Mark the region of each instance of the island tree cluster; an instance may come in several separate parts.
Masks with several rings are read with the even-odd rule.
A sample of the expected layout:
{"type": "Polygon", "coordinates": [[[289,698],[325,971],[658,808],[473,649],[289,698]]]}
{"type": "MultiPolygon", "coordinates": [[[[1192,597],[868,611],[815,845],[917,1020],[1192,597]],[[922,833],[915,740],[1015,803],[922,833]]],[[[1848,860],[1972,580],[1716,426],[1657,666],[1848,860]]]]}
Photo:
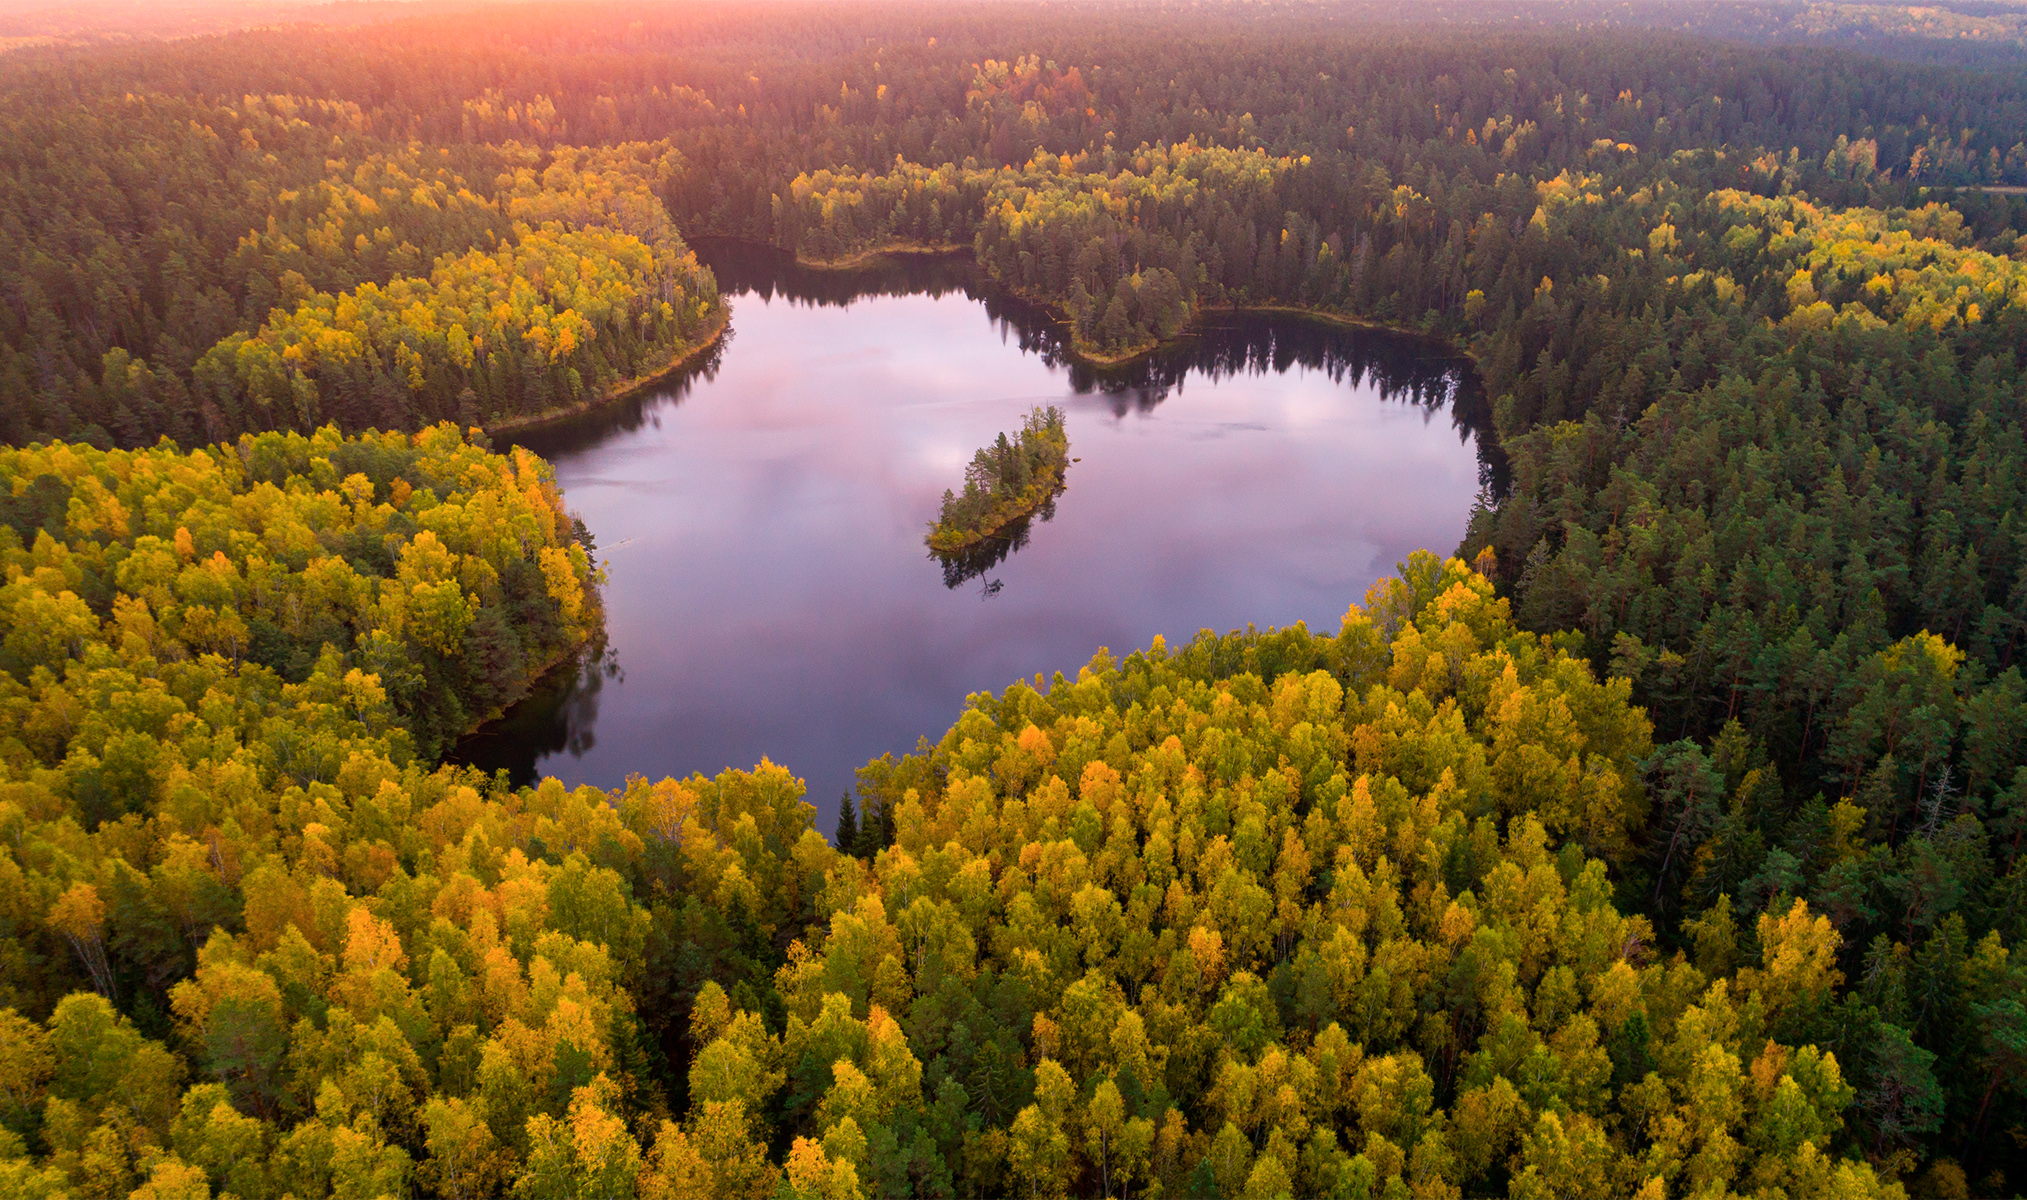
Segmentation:
{"type": "Polygon", "coordinates": [[[945,490],[939,515],[925,539],[933,551],[956,554],[992,537],[1013,522],[1028,517],[1062,491],[1070,461],[1064,411],[1054,405],[1034,408],[1011,439],[1002,431],[991,444],[978,450],[966,469],[963,493],[945,490]]]}

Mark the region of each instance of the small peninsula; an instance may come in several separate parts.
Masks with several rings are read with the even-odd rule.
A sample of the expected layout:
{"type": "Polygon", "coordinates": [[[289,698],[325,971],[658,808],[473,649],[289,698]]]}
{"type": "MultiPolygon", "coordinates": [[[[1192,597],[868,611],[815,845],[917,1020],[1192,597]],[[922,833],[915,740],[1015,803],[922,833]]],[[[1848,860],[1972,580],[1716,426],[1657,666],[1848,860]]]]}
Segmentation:
{"type": "Polygon", "coordinates": [[[1004,528],[1041,508],[1063,490],[1069,460],[1063,410],[1055,406],[1034,408],[1011,438],[1003,431],[991,444],[978,450],[966,471],[962,494],[945,490],[939,519],[932,524],[925,540],[932,551],[942,554],[958,553],[998,534],[1004,528]]]}

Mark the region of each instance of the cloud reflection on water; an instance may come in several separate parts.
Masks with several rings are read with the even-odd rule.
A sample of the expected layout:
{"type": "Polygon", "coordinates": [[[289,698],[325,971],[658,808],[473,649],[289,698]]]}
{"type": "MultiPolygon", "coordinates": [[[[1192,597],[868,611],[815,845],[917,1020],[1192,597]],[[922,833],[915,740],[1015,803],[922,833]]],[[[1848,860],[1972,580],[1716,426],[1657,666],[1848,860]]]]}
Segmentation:
{"type": "Polygon", "coordinates": [[[607,650],[571,676],[567,671],[463,752],[481,765],[615,787],[633,772],[657,776],[753,765],[765,754],[807,777],[826,832],[857,765],[947,728],[968,693],[1079,666],[1101,645],[1125,654],[1160,633],[1184,641],[1201,627],[1336,623],[1347,604],[1412,548],[1455,549],[1479,488],[1503,486],[1500,463],[1480,453],[1484,406],[1463,363],[1426,341],[1297,321],[1226,314],[1181,344],[1123,368],[1101,371],[1070,363],[1047,315],[993,293],[957,260],[904,260],[852,275],[802,270],[747,247],[703,247],[735,305],[731,340],[653,392],[520,441],[552,459],[568,502],[605,547],[607,650]],[[1047,402],[1067,408],[1074,464],[1052,514],[953,570],[926,554],[921,535],[974,449],[1047,402]]]}

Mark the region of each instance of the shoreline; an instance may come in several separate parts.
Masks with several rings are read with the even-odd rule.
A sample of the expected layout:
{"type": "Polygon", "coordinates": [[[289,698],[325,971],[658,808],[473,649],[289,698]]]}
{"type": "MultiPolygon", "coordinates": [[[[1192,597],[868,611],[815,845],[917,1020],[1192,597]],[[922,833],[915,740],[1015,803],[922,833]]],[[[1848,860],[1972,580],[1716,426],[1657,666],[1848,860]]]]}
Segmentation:
{"type": "MultiPolygon", "coordinates": [[[[1011,297],[1040,310],[1065,332],[1061,349],[1072,362],[1100,371],[1121,368],[1177,345],[1197,334],[1212,314],[1255,315],[1306,320],[1340,328],[1424,339],[1479,366],[1477,352],[1466,342],[1437,333],[1331,311],[1284,304],[1198,305],[1182,332],[1114,355],[1079,348],[1068,331],[1069,321],[1054,302],[1031,296],[984,274],[984,279],[1011,297]]],[[[481,427],[488,436],[509,436],[573,421],[608,405],[629,399],[686,366],[721,342],[731,323],[730,301],[721,300],[721,312],[705,329],[703,339],[656,370],[608,386],[600,395],[539,413],[514,416],[481,427]]],[[[795,253],[794,262],[806,270],[847,273],[889,258],[935,258],[969,253],[973,247],[961,244],[894,243],[833,259],[813,259],[795,253]]],[[[957,553],[993,535],[986,534],[948,553],[957,553]]],[[[757,246],[772,246],[764,242],[733,238],[757,246]]]]}
{"type": "Polygon", "coordinates": [[[434,757],[433,767],[453,766],[462,769],[477,769],[459,758],[459,748],[474,737],[485,735],[488,730],[502,721],[510,711],[527,701],[552,674],[592,645],[598,636],[602,636],[602,614],[600,634],[590,634],[553,655],[536,667],[524,669],[521,681],[521,693],[512,700],[483,715],[447,740],[434,757]]]}
{"type": "Polygon", "coordinates": [[[839,258],[817,259],[797,253],[793,256],[798,266],[815,271],[848,271],[863,268],[883,258],[937,257],[954,255],[971,251],[971,245],[956,243],[931,244],[910,242],[893,244],[856,252],[839,258]]]}
{"type": "Polygon", "coordinates": [[[453,765],[466,768],[472,765],[456,759],[458,747],[473,737],[484,735],[489,728],[498,724],[513,710],[534,696],[538,688],[558,670],[595,646],[603,645],[605,637],[603,598],[596,587],[586,589],[597,614],[597,622],[584,637],[556,652],[538,666],[524,670],[521,695],[485,715],[452,738],[449,745],[437,755],[436,766],[453,765]]]}
{"type": "MultiPolygon", "coordinates": [[[[523,694],[490,712],[453,738],[453,746],[497,723],[511,710],[529,698],[539,684],[565,663],[580,655],[587,649],[604,638],[605,613],[602,594],[595,581],[599,570],[594,562],[593,568],[594,582],[586,587],[588,606],[597,620],[587,628],[585,636],[557,651],[536,667],[523,669],[523,694]]],[[[448,756],[439,756],[441,761],[446,761],[448,756]]]]}
{"type": "Polygon", "coordinates": [[[721,298],[719,315],[705,327],[702,339],[664,364],[644,374],[610,384],[599,394],[565,406],[546,409],[537,413],[512,416],[481,427],[489,437],[515,434],[566,422],[586,415],[602,407],[633,397],[689,364],[721,341],[731,322],[731,304],[721,298]]]}
{"type": "MultiPolygon", "coordinates": [[[[1066,340],[1065,348],[1078,362],[1099,369],[1110,369],[1130,364],[1178,344],[1195,335],[1212,315],[1254,315],[1305,320],[1339,328],[1414,338],[1433,343],[1470,360],[1475,368],[1478,364],[1476,354],[1468,344],[1436,333],[1330,311],[1283,304],[1251,304],[1247,305],[1202,305],[1193,313],[1183,331],[1173,338],[1160,340],[1114,355],[1085,351],[1066,340]]],[[[1054,305],[1024,297],[1029,303],[1040,304],[1054,312],[1054,305]]],[[[1058,318],[1058,323],[1067,325],[1068,321],[1058,318]]]]}
{"type": "Polygon", "coordinates": [[[984,542],[1000,535],[1001,531],[1016,522],[1032,516],[1047,504],[1067,490],[1066,471],[1058,473],[1056,478],[1040,498],[1031,503],[1020,506],[1017,511],[999,520],[988,529],[970,532],[962,542],[948,546],[935,545],[933,532],[924,539],[932,553],[939,555],[959,555],[984,542]]]}
{"type": "MultiPolygon", "coordinates": [[[[972,262],[980,271],[983,279],[1006,294],[1045,313],[1064,331],[1063,350],[1077,364],[1101,370],[1123,367],[1193,337],[1211,314],[1246,314],[1299,318],[1342,328],[1410,337],[1428,341],[1469,360],[1475,369],[1480,366],[1475,350],[1465,340],[1416,328],[1325,310],[1285,304],[1198,305],[1182,332],[1173,338],[1156,340],[1115,355],[1081,349],[1067,332],[1069,323],[1057,302],[1031,295],[992,277],[973,257],[972,262]]],[[[954,243],[934,245],[906,241],[867,249],[840,258],[814,259],[795,252],[793,258],[797,265],[809,270],[845,272],[863,268],[883,258],[937,257],[971,252],[971,245],[954,243]]],[[[733,237],[725,239],[781,249],[768,242],[733,237]]]]}
{"type": "Polygon", "coordinates": [[[992,284],[1027,304],[1042,310],[1065,331],[1063,348],[1069,359],[1100,371],[1125,366],[1176,345],[1195,335],[1213,314],[1256,315],[1307,320],[1336,327],[1414,338],[1433,343],[1470,361],[1476,370],[1479,366],[1477,354],[1467,342],[1442,334],[1326,310],[1286,304],[1197,305],[1184,327],[1174,338],[1159,339],[1113,355],[1079,348],[1068,328],[1070,323],[1057,303],[1030,295],[994,279],[992,284]]]}

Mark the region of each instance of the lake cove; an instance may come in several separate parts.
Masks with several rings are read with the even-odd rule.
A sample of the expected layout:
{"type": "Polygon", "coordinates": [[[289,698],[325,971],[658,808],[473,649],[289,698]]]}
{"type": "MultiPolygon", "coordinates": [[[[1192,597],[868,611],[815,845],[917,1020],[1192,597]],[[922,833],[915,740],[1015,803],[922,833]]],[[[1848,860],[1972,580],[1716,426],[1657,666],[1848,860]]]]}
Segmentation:
{"type": "Polygon", "coordinates": [[[764,755],[804,777],[826,833],[858,766],[948,728],[967,694],[1079,668],[1102,645],[1121,657],[1162,634],[1174,646],[1204,629],[1294,624],[1334,631],[1347,606],[1414,548],[1454,553],[1480,489],[1501,482],[1469,366],[1428,340],[1325,326],[1293,318],[1221,315],[1181,344],[1109,372],[1070,362],[1048,317],[990,292],[958,259],[888,259],[851,272],[805,270],[766,249],[701,245],[735,308],[723,343],[661,388],[518,441],[551,459],[568,504],[593,535],[606,576],[604,647],[552,674],[528,700],[460,747],[462,760],[573,785],[752,766],[764,755]],[[1063,408],[1076,465],[1054,501],[961,558],[928,554],[923,533],[977,448],[1050,404],[1063,408]]]}

